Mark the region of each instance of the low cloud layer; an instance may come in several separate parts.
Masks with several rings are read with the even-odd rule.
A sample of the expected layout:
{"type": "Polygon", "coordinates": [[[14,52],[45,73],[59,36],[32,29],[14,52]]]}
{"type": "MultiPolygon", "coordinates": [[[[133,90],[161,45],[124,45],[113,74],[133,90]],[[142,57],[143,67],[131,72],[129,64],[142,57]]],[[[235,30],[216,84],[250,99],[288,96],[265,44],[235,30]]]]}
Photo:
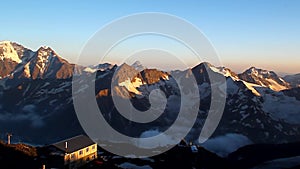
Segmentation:
{"type": "Polygon", "coordinates": [[[237,149],[246,145],[252,144],[252,141],[245,136],[241,134],[229,133],[228,134],[210,139],[201,145],[208,150],[217,154],[220,156],[225,157],[229,154],[237,150],[237,149]]]}
{"type": "Polygon", "coordinates": [[[25,121],[29,121],[31,126],[37,128],[41,127],[45,125],[43,119],[43,117],[39,115],[36,111],[36,106],[32,105],[27,105],[23,107],[22,112],[18,113],[11,113],[5,112],[7,113],[1,113],[0,116],[0,120],[5,121],[19,121],[17,122],[25,121]]]}
{"type": "Polygon", "coordinates": [[[176,144],[176,141],[172,139],[172,138],[165,134],[160,132],[157,130],[150,130],[143,132],[140,136],[140,138],[150,138],[148,139],[144,139],[144,141],[138,141],[136,144],[137,146],[142,147],[148,149],[149,149],[166,146],[176,144]],[[162,137],[157,137],[155,136],[159,135],[162,137]]]}

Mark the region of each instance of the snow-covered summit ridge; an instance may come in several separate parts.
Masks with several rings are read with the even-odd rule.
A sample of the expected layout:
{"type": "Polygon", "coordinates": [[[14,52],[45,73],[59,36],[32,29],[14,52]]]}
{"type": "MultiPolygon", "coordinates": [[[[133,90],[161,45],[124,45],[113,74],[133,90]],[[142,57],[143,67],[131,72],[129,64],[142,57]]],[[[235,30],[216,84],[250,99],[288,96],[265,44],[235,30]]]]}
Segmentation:
{"type": "Polygon", "coordinates": [[[270,71],[253,67],[251,67],[244,72],[240,74],[239,73],[239,78],[242,80],[259,85],[263,87],[267,87],[275,91],[279,91],[287,89],[289,89],[291,85],[282,78],[277,75],[274,71],[270,71]]]}
{"type": "Polygon", "coordinates": [[[40,47],[37,51],[32,51],[17,43],[8,41],[2,41],[0,44],[0,65],[1,63],[0,72],[0,78],[2,79],[8,77],[13,78],[34,78],[32,79],[41,78],[66,78],[72,76],[73,69],[73,65],[66,60],[59,56],[54,50],[49,47],[45,46],[40,47]]]}
{"type": "Polygon", "coordinates": [[[243,73],[238,74],[234,72],[230,69],[225,67],[217,67],[209,63],[204,62],[203,64],[206,68],[211,70],[212,71],[223,75],[228,78],[230,78],[235,81],[241,81],[248,89],[252,91],[252,93],[258,96],[260,96],[260,92],[256,89],[261,88],[268,88],[276,92],[288,89],[296,85],[292,85],[279,76],[273,71],[266,70],[254,67],[251,67],[243,72],[243,73]]]}
{"type": "Polygon", "coordinates": [[[136,70],[141,71],[147,68],[143,65],[142,64],[140,61],[135,61],[131,66],[135,68],[136,70]]]}
{"type": "MultiPolygon", "coordinates": [[[[0,69],[0,78],[11,76],[19,71],[25,71],[24,77],[44,77],[44,73],[49,78],[49,73],[55,69],[55,72],[59,70],[59,74],[66,74],[63,72],[68,72],[68,77],[72,76],[72,64],[71,64],[56,53],[51,47],[45,46],[41,46],[37,51],[33,51],[22,46],[14,42],[8,41],[0,41],[0,61],[3,66],[0,69]],[[36,74],[33,76],[30,74],[36,74]]],[[[221,74],[227,78],[231,78],[235,81],[242,81],[254,94],[259,95],[259,92],[255,89],[261,87],[268,88],[274,91],[281,91],[295,87],[299,87],[299,83],[298,76],[289,77],[289,76],[282,78],[273,71],[266,70],[254,67],[251,67],[242,73],[238,74],[226,67],[217,67],[207,62],[203,62],[198,65],[199,71],[203,71],[205,69],[209,69],[214,72],[221,74]]],[[[112,69],[114,66],[118,67],[118,70],[123,70],[118,72],[118,82],[121,83],[128,80],[128,75],[132,73],[137,74],[141,73],[137,80],[140,80],[144,82],[149,81],[153,81],[155,82],[161,78],[167,80],[169,75],[158,70],[152,69],[147,69],[139,60],[130,65],[125,64],[118,66],[106,63],[88,67],[83,67],[83,71],[89,73],[93,73],[97,71],[103,71],[112,69]]],[[[133,77],[130,81],[135,79],[133,77]]]]}
{"type": "Polygon", "coordinates": [[[12,42],[8,41],[1,41],[0,44],[0,58],[1,60],[8,59],[9,59],[17,63],[21,63],[22,61],[19,57],[17,52],[14,48],[12,44],[12,42]]]}

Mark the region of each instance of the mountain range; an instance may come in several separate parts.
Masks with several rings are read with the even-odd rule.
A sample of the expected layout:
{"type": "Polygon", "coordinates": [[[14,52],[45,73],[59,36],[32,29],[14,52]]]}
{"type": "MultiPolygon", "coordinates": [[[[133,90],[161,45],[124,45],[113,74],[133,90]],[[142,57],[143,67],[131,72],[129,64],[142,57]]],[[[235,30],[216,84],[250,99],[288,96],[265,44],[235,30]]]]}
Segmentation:
{"type": "MultiPolygon", "coordinates": [[[[33,51],[13,42],[3,40],[0,44],[0,137],[5,138],[5,133],[13,133],[13,138],[15,142],[21,141],[33,144],[46,144],[61,140],[84,132],[79,123],[74,109],[72,97],[72,79],[74,70],[83,76],[95,75],[95,96],[100,110],[108,123],[120,132],[137,137],[148,131],[156,130],[163,132],[174,122],[178,113],[178,100],[180,103],[180,93],[178,85],[171,74],[175,73],[184,78],[193,75],[197,81],[200,97],[200,105],[196,121],[186,138],[189,141],[197,143],[199,135],[210,108],[211,96],[211,83],[207,74],[211,73],[226,78],[226,100],[224,112],[219,125],[213,135],[211,141],[232,136],[230,140],[237,140],[243,138],[243,142],[236,144],[267,143],[284,143],[300,140],[300,78],[299,74],[280,77],[275,72],[252,67],[241,73],[234,73],[230,68],[214,66],[206,62],[200,63],[196,66],[183,71],[176,70],[169,72],[156,69],[148,69],[139,62],[129,65],[125,63],[121,65],[113,65],[106,63],[93,66],[83,66],[70,63],[57,54],[51,47],[40,47],[37,51],[33,51]],[[138,110],[146,110],[150,107],[149,96],[153,89],[159,89],[164,92],[167,99],[166,109],[160,117],[151,123],[143,125],[132,122],[120,115],[114,105],[111,95],[115,95],[121,99],[129,99],[138,110]]],[[[74,92],[79,95],[91,86],[82,85],[81,90],[74,92]]],[[[204,146],[210,147],[210,139],[204,146]]]]}

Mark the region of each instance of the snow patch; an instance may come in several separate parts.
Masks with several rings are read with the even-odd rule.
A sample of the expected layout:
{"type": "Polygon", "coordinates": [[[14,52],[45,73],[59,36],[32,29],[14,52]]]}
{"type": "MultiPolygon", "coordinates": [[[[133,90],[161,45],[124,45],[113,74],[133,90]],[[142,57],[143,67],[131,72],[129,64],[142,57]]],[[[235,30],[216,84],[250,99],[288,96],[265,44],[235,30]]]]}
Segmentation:
{"type": "Polygon", "coordinates": [[[257,96],[261,96],[261,94],[254,88],[257,87],[262,87],[259,85],[255,84],[244,81],[242,81],[247,88],[252,91],[252,93],[256,95],[257,96]]]}
{"type": "Polygon", "coordinates": [[[137,88],[141,86],[142,84],[143,86],[143,83],[141,79],[136,77],[135,77],[133,81],[132,82],[129,78],[123,82],[122,82],[117,85],[122,86],[124,86],[127,90],[136,94],[141,95],[142,93],[135,88],[137,88]]]}
{"type": "Polygon", "coordinates": [[[97,71],[97,69],[93,69],[89,67],[86,67],[83,71],[87,72],[88,73],[93,73],[97,71]]]}
{"type": "Polygon", "coordinates": [[[285,86],[283,86],[279,84],[275,81],[272,79],[266,78],[267,81],[271,83],[271,85],[269,85],[269,88],[275,91],[279,91],[287,89],[287,87],[285,86]]]}
{"type": "Polygon", "coordinates": [[[230,70],[224,67],[217,67],[211,66],[210,69],[215,72],[223,75],[226,77],[230,77],[235,81],[241,80],[238,78],[238,77],[232,74],[231,74],[230,70]]]}

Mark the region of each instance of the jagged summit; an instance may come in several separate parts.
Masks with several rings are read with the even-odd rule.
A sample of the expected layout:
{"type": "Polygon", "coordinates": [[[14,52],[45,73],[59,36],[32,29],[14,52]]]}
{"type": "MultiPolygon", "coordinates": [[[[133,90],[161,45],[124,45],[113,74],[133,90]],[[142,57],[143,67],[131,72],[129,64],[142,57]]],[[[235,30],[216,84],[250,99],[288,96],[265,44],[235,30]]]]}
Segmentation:
{"type": "Polygon", "coordinates": [[[138,75],[139,71],[138,71],[133,67],[125,63],[123,63],[123,64],[118,67],[117,67],[114,77],[114,81],[118,83],[117,84],[121,83],[127,80],[131,80],[133,78],[138,75]]]}
{"type": "Polygon", "coordinates": [[[36,51],[41,52],[48,52],[51,53],[49,52],[55,53],[55,52],[51,47],[47,46],[42,46],[36,51]]]}
{"type": "MultiPolygon", "coordinates": [[[[146,69],[139,71],[134,67],[125,63],[119,66],[107,64],[100,64],[96,66],[95,94],[99,108],[109,123],[115,125],[116,129],[137,136],[146,130],[153,130],[152,126],[141,126],[121,118],[111,99],[113,95],[121,99],[130,99],[131,103],[139,110],[146,110],[151,106],[149,101],[152,91],[158,89],[164,92],[167,102],[164,112],[155,122],[159,131],[163,131],[173,124],[173,120],[177,118],[180,107],[181,96],[182,92],[189,94],[190,90],[185,88],[181,90],[179,85],[186,82],[186,77],[194,76],[197,82],[201,102],[195,124],[186,138],[192,141],[197,140],[202,129],[201,125],[206,118],[210,108],[212,96],[211,85],[217,85],[216,93],[224,95],[217,90],[226,87],[226,104],[223,115],[215,136],[223,136],[229,133],[241,133],[255,143],[266,142],[281,142],[292,141],[299,138],[300,132],[299,122],[300,118],[299,113],[300,105],[299,88],[288,88],[279,84],[285,84],[275,72],[260,69],[253,67],[238,75],[226,67],[218,67],[206,62],[184,71],[178,70],[169,73],[156,69],[146,69]],[[219,78],[226,79],[226,85],[215,83],[211,83],[208,74],[219,78]],[[175,72],[178,78],[175,80],[175,72]]],[[[83,130],[78,123],[74,123],[77,119],[72,99],[84,93],[91,87],[80,80],[79,90],[73,96],[72,89],[72,74],[74,65],[63,59],[50,48],[42,47],[36,51],[31,50],[10,42],[6,43],[2,42],[0,49],[5,59],[0,60],[0,71],[1,75],[0,84],[0,109],[1,115],[0,122],[2,130],[14,128],[17,133],[22,133],[21,137],[36,141],[44,141],[54,136],[58,137],[72,135],[75,129],[83,130]],[[21,62],[17,63],[8,58],[6,51],[16,52],[21,62]],[[38,137],[44,133],[48,134],[44,137],[38,137]]],[[[298,76],[286,77],[296,83],[298,76]]],[[[87,112],[90,105],[85,105],[87,112]]],[[[86,70],[84,75],[90,75],[86,70]]],[[[193,105],[185,107],[192,109],[193,105]]],[[[184,122],[189,123],[187,118],[184,122]]],[[[137,61],[136,65],[141,65],[137,61]]]]}
{"type": "Polygon", "coordinates": [[[260,69],[255,67],[251,67],[244,72],[238,75],[241,80],[259,85],[264,87],[268,87],[272,89],[273,90],[278,91],[282,90],[287,89],[291,86],[286,82],[273,71],[267,71],[269,70],[260,69]]]}
{"type": "MultiPolygon", "coordinates": [[[[68,61],[57,54],[51,47],[45,46],[41,46],[37,51],[33,51],[15,42],[7,41],[0,41],[0,78],[10,77],[21,78],[31,78],[35,79],[40,78],[68,78],[72,76],[74,65],[69,63],[68,61]]],[[[275,91],[279,91],[291,88],[292,87],[296,87],[300,84],[296,80],[292,80],[288,77],[289,82],[286,82],[284,78],[279,77],[274,71],[270,71],[254,67],[251,67],[242,73],[237,74],[230,69],[225,67],[218,67],[213,65],[208,62],[202,62],[191,69],[197,80],[200,83],[210,81],[207,75],[207,71],[218,73],[228,78],[231,78],[235,81],[241,81],[249,87],[253,92],[255,87],[264,87],[269,88],[275,91]]],[[[91,67],[83,67],[81,72],[92,73],[98,71],[111,70],[114,66],[116,71],[116,75],[114,80],[117,80],[118,84],[135,77],[139,77],[143,81],[155,82],[160,78],[165,79],[169,76],[168,73],[158,70],[148,69],[142,65],[140,61],[136,61],[131,66],[125,63],[119,66],[106,63],[91,67]]]]}
{"type": "Polygon", "coordinates": [[[34,79],[41,78],[68,78],[72,76],[73,69],[74,65],[70,64],[69,62],[58,55],[54,50],[49,47],[42,46],[35,52],[17,43],[8,41],[2,41],[0,44],[0,77],[3,78],[7,77],[14,78],[30,78],[34,79]]]}
{"type": "Polygon", "coordinates": [[[0,58],[3,62],[4,59],[8,59],[12,61],[17,63],[21,63],[22,62],[17,52],[10,41],[4,41],[0,42],[0,58]]]}
{"type": "Polygon", "coordinates": [[[251,66],[253,67],[251,67],[244,72],[244,73],[253,74],[257,76],[262,76],[266,77],[277,76],[277,74],[273,71],[266,70],[258,68],[251,66]]]}
{"type": "Polygon", "coordinates": [[[147,68],[143,65],[142,64],[140,61],[135,61],[137,62],[134,62],[131,66],[135,68],[136,70],[141,71],[147,68]]]}

